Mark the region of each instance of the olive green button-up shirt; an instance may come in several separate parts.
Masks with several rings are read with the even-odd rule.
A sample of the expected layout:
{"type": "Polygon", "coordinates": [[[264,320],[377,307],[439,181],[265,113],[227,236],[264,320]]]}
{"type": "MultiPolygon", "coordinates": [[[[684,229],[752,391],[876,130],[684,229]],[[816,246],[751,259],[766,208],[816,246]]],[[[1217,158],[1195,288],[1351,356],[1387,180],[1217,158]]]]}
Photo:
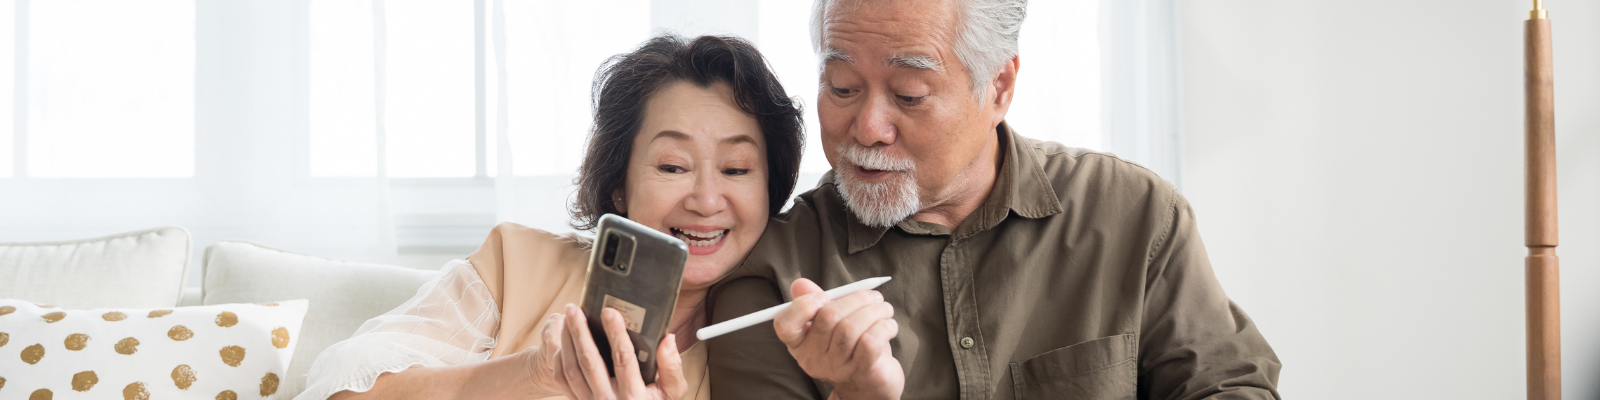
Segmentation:
{"type": "MultiPolygon", "coordinates": [[[[1120,399],[1277,398],[1278,358],[1248,316],[1225,296],[1211,269],[1189,205],[1171,185],[1143,167],[1109,155],[1021,137],[1002,123],[997,130],[1004,150],[997,180],[981,206],[954,228],[907,219],[888,229],[864,226],[846,209],[829,173],[818,187],[799,196],[791,210],[773,219],[747,260],[713,290],[710,310],[715,323],[791,300],[787,289],[791,281],[805,276],[827,289],[878,275],[895,278],[878,289],[894,307],[900,333],[890,344],[906,375],[904,398],[1019,399],[1120,399]]],[[[808,378],[767,323],[707,341],[713,398],[766,400],[827,397],[832,387],[808,378]]]]}

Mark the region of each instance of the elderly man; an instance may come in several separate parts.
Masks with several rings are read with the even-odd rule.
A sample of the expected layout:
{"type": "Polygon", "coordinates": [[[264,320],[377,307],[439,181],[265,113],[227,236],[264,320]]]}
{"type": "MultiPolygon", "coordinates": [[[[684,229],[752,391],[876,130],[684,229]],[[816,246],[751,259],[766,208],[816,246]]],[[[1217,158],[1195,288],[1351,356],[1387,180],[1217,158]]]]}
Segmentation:
{"type": "Polygon", "coordinates": [[[796,304],[775,319],[772,330],[751,328],[709,342],[712,395],[719,398],[947,398],[978,399],[1043,398],[1125,399],[1274,398],[1280,362],[1246,314],[1225,296],[1209,265],[1190,206],[1171,185],[1144,168],[1116,157],[1026,138],[1004,122],[1020,65],[1016,46],[1027,0],[816,0],[812,36],[822,64],[817,102],[824,151],[833,168],[818,187],[798,197],[792,209],[772,222],[752,254],[714,294],[713,319],[720,321],[793,299],[796,304]],[[895,278],[879,290],[828,301],[819,291],[874,276],[895,278]]]}

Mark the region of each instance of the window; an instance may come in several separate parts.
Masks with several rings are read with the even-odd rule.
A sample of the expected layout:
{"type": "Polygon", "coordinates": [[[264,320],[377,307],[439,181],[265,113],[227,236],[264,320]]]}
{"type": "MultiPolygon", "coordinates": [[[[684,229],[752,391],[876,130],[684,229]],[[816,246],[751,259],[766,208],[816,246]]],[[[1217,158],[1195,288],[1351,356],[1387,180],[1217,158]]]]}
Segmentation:
{"type": "Polygon", "coordinates": [[[17,20],[15,14],[15,4],[11,1],[0,1],[0,178],[8,178],[13,176],[14,162],[14,143],[17,137],[13,135],[14,128],[15,58],[15,28],[12,24],[17,20]]]}
{"type": "Polygon", "coordinates": [[[371,1],[342,0],[311,1],[310,20],[309,94],[310,130],[308,145],[310,175],[319,177],[374,176],[377,164],[374,41],[373,6],[371,1]]]}
{"type": "Polygon", "coordinates": [[[388,177],[473,177],[478,170],[476,107],[475,24],[472,4],[455,2],[367,1],[332,0],[312,2],[312,66],[310,158],[312,176],[372,176],[377,168],[377,134],[382,130],[388,177]],[[382,112],[381,125],[374,123],[382,112]],[[380,49],[382,60],[374,59],[380,49]]]}
{"type": "MultiPolygon", "coordinates": [[[[809,107],[816,99],[816,63],[809,41],[809,1],[749,0],[750,7],[727,7],[689,12],[651,12],[652,2],[645,0],[537,3],[530,0],[490,1],[480,28],[473,24],[473,7],[459,3],[381,2],[383,15],[376,16],[371,1],[329,0],[312,3],[312,176],[372,176],[375,161],[374,70],[381,70],[389,177],[471,177],[477,157],[473,106],[478,99],[473,79],[483,79],[485,162],[488,176],[498,171],[498,129],[502,123],[509,139],[512,169],[517,176],[565,176],[576,170],[590,124],[590,87],[595,69],[610,56],[630,49],[649,36],[651,26],[690,35],[704,33],[739,34],[756,42],[791,95],[809,107]],[[385,59],[374,62],[372,20],[381,19],[385,59]],[[484,68],[474,68],[474,28],[485,30],[484,68]]],[[[1032,4],[1020,45],[1024,59],[1017,96],[1008,120],[1028,136],[1102,150],[1099,1],[1065,1],[1032,4]]],[[[802,162],[804,173],[820,174],[830,168],[820,151],[811,151],[802,162]]],[[[820,135],[814,111],[805,113],[809,149],[820,149],[820,135]]],[[[694,8],[678,0],[670,6],[694,8]]]]}
{"type": "Polygon", "coordinates": [[[1100,1],[1034,1],[1029,3],[1028,16],[1019,40],[1020,65],[1016,92],[1006,120],[1024,136],[1098,150],[1109,150],[1103,140],[1101,117],[1101,72],[1100,1]]]}
{"type": "MultiPolygon", "coordinates": [[[[804,121],[806,139],[805,152],[802,156],[801,173],[819,175],[831,169],[823,153],[820,139],[821,133],[814,107],[819,89],[818,70],[819,65],[811,45],[809,16],[812,8],[811,1],[761,0],[758,7],[758,33],[754,39],[758,47],[791,98],[798,98],[805,108],[804,121]]],[[[797,188],[810,188],[817,178],[808,176],[796,184],[797,188]]]]}
{"type": "Polygon", "coordinates": [[[109,0],[89,0],[71,3],[47,1],[26,2],[26,12],[8,19],[26,24],[25,46],[8,53],[25,58],[25,70],[11,72],[25,75],[26,127],[17,133],[26,149],[12,149],[13,154],[25,155],[25,176],[39,178],[189,177],[194,175],[194,101],[195,31],[193,2],[174,0],[123,1],[109,0]]]}
{"type": "MultiPolygon", "coordinates": [[[[0,0],[0,43],[0,222],[0,240],[54,240],[168,225],[190,228],[198,245],[225,238],[247,239],[306,253],[368,262],[395,262],[399,252],[456,254],[474,249],[493,222],[510,221],[553,231],[569,230],[566,203],[592,121],[590,92],[595,70],[611,56],[630,50],[657,31],[670,30],[688,36],[710,33],[741,35],[760,48],[789,94],[804,103],[807,145],[797,189],[808,190],[829,167],[823,155],[815,110],[818,65],[810,45],[810,0],[476,0],[472,1],[320,0],[305,2],[230,2],[85,0],[74,2],[0,0]]],[[[1170,0],[1032,2],[1021,38],[1022,70],[1008,121],[1026,136],[1119,153],[1174,178],[1176,140],[1170,0]]],[[[437,268],[434,258],[414,266],[437,268]]]]}
{"type": "Polygon", "coordinates": [[[651,4],[650,0],[609,0],[541,2],[526,0],[504,1],[501,11],[487,10],[500,16],[494,20],[503,30],[502,36],[489,38],[493,47],[490,56],[505,55],[485,69],[496,84],[488,87],[497,94],[487,100],[494,105],[503,100],[504,107],[490,106],[490,112],[504,110],[506,116],[490,119],[491,124],[503,120],[505,125],[490,131],[490,138],[497,138],[499,129],[504,129],[510,148],[503,152],[488,152],[492,154],[507,153],[514,156],[509,162],[515,176],[543,176],[568,177],[576,171],[583,154],[591,125],[590,90],[595,71],[611,56],[632,49],[650,36],[651,4]]]}

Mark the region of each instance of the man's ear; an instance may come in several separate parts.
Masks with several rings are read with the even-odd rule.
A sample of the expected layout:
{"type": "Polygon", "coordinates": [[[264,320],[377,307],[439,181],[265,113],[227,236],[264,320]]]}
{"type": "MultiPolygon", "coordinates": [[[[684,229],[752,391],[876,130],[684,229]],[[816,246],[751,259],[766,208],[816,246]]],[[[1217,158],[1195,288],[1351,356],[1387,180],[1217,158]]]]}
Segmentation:
{"type": "Polygon", "coordinates": [[[984,106],[992,108],[992,115],[991,126],[997,126],[1005,117],[1007,113],[1015,92],[1016,81],[1020,67],[1020,55],[1013,57],[1004,64],[997,75],[991,82],[989,88],[995,95],[991,102],[984,106]]]}
{"type": "Polygon", "coordinates": [[[615,208],[618,212],[616,213],[623,215],[627,214],[627,205],[625,193],[622,188],[617,188],[612,192],[611,199],[615,208]]]}

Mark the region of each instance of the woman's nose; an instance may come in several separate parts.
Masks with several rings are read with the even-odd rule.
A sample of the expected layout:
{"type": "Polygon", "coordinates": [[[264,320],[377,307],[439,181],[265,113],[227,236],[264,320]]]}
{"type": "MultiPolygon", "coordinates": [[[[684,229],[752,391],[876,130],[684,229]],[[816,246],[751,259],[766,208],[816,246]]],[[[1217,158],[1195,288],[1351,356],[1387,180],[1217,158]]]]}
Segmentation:
{"type": "Polygon", "coordinates": [[[727,202],[721,187],[721,172],[713,168],[707,168],[705,173],[701,173],[696,176],[694,188],[684,203],[685,208],[702,216],[712,216],[726,209],[727,202]]]}

